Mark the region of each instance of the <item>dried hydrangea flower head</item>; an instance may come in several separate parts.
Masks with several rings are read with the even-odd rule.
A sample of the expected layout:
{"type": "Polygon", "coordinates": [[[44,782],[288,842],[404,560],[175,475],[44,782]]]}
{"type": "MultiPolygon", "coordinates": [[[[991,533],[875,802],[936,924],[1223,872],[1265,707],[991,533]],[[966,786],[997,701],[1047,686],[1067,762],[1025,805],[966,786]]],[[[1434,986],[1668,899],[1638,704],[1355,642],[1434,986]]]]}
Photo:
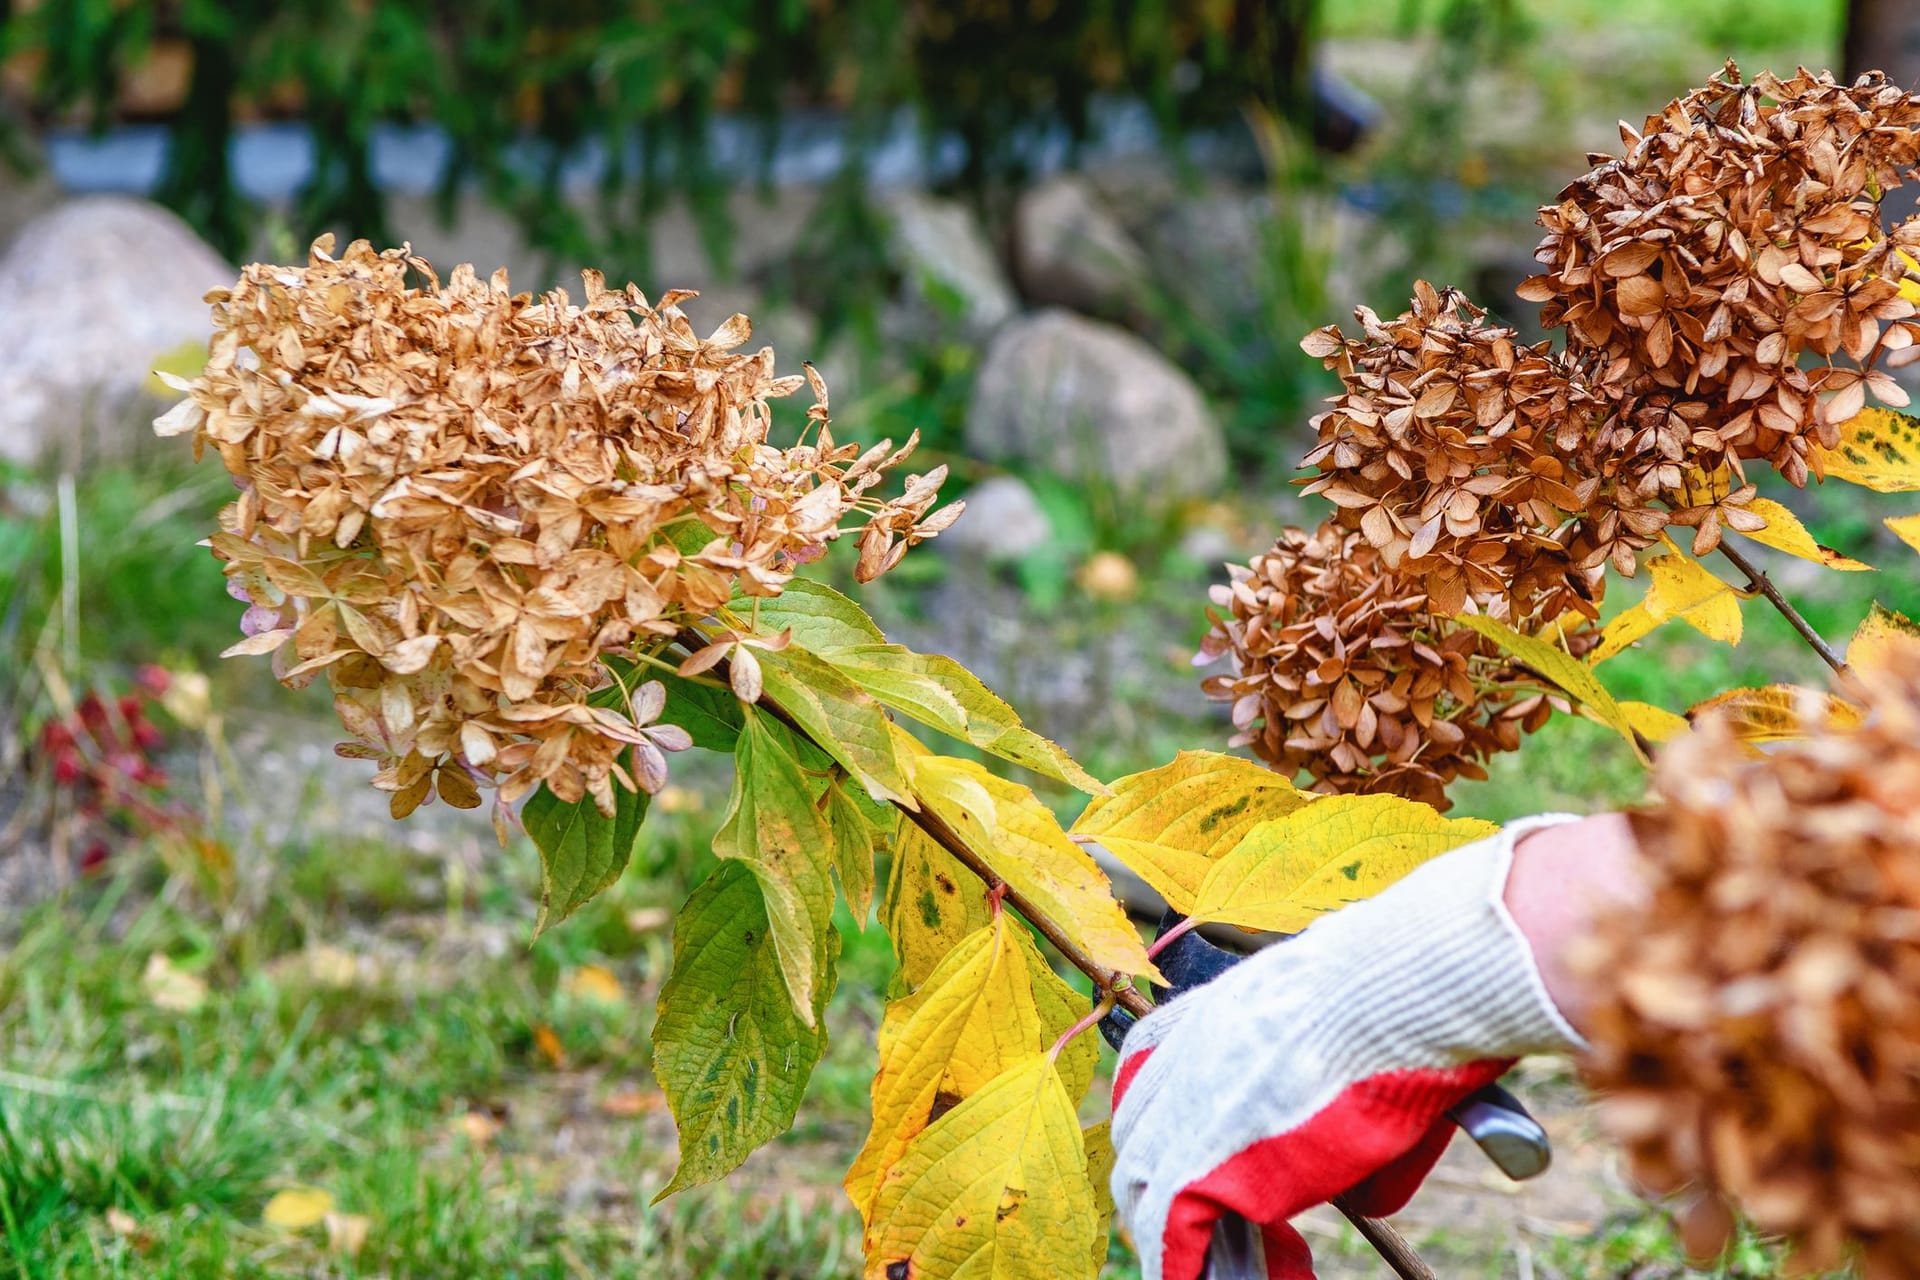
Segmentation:
{"type": "Polygon", "coordinates": [[[1457,614],[1472,599],[1502,617],[1542,623],[1568,612],[1596,618],[1602,577],[1597,569],[1577,567],[1569,550],[1570,515],[1584,512],[1599,484],[1573,467],[1601,405],[1545,345],[1525,346],[1454,289],[1438,290],[1421,280],[1409,311],[1385,321],[1364,306],[1355,312],[1361,333],[1349,339],[1334,325],[1310,333],[1301,346],[1340,375],[1343,390],[1313,422],[1319,442],[1302,463],[1323,473],[1305,487],[1340,506],[1344,523],[1361,531],[1387,567],[1422,585],[1436,613],[1457,614]]]}
{"type": "Polygon", "coordinates": [[[1200,661],[1230,656],[1233,671],[1202,682],[1208,697],[1231,702],[1235,746],[1247,746],[1284,776],[1307,771],[1322,792],[1382,792],[1409,796],[1446,809],[1445,786],[1457,776],[1484,778],[1482,762],[1495,752],[1517,749],[1522,735],[1543,725],[1552,708],[1537,684],[1492,644],[1434,609],[1422,585],[1388,569],[1383,554],[1361,534],[1330,521],[1311,533],[1290,528],[1247,566],[1229,565],[1230,583],[1212,588],[1211,631],[1202,642],[1200,661]]]}
{"type": "Polygon", "coordinates": [[[233,288],[210,294],[216,331],[205,371],[155,429],[214,448],[240,488],[212,540],[234,594],[249,603],[238,653],[273,653],[276,675],[295,686],[325,673],[353,742],[342,753],[377,759],[397,817],[434,793],[462,807],[478,804],[477,784],[493,784],[508,804],[543,782],[565,802],[589,795],[610,811],[616,786],[658,788],[665,774],[662,752],[687,745],[684,730],[656,723],[664,702],[658,685],[611,691],[603,655],[657,648],[737,595],[776,595],[795,569],[844,533],[859,533],[862,578],[891,567],[908,546],[951,524],[957,505],[930,515],[945,469],[909,479],[902,497],[882,502],[871,493],[913,447],[836,445],[818,376],[775,377],[772,350],[743,351],[751,326],[737,314],[704,340],[693,332],[671,292],[652,305],[635,287],[616,292],[587,272],[584,300],[511,293],[504,271],[484,282],[463,265],[442,285],[424,260],[355,242],[336,260],[330,236],[315,243],[307,267],[249,266],[233,288]],[[806,442],[784,450],[767,443],[771,401],[812,384],[806,442]]]}
{"type": "MultiPolygon", "coordinates": [[[[1676,508],[1672,522],[1698,527],[1697,554],[1717,544],[1721,525],[1751,497],[1739,464],[1764,459],[1796,486],[1809,477],[1812,443],[1834,446],[1838,424],[1860,410],[1868,393],[1893,406],[1908,400],[1884,368],[1913,357],[1915,307],[1899,289],[1920,238],[1920,222],[1887,225],[1880,203],[1883,193],[1907,180],[1920,157],[1920,99],[1873,72],[1848,85],[1803,70],[1788,80],[1764,74],[1745,84],[1731,62],[1708,85],[1670,104],[1636,132],[1623,125],[1624,156],[1604,159],[1539,213],[1547,233],[1535,254],[1547,270],[1522,284],[1521,297],[1541,303],[1544,324],[1566,329],[1567,347],[1617,410],[1590,442],[1593,458],[1580,469],[1604,479],[1609,507],[1630,513],[1663,496],[1676,508]],[[1738,478],[1719,501],[1693,504],[1674,497],[1686,472],[1715,475],[1725,465],[1738,478]]],[[[1616,554],[1644,531],[1616,526],[1606,530],[1597,554],[1616,554]]]]}
{"type": "MultiPolygon", "coordinates": [[[[1920,1275],[1920,645],[1892,648],[1882,668],[1857,674],[1864,717],[1835,715],[1816,699],[1806,708],[1810,734],[1758,759],[1712,719],[1664,748],[1656,775],[1661,807],[1636,822],[1652,905],[1604,923],[1577,961],[1600,990],[1585,1073],[1605,1095],[1604,1113],[1644,1182],[1663,1191],[1694,1183],[1731,1197],[1762,1231],[1790,1236],[1799,1264],[1817,1271],[1839,1266],[1848,1246],[1859,1246],[1868,1277],[1920,1275]]],[[[1717,1251],[1731,1220],[1711,1196],[1686,1223],[1690,1245],[1703,1254],[1717,1251]]]]}

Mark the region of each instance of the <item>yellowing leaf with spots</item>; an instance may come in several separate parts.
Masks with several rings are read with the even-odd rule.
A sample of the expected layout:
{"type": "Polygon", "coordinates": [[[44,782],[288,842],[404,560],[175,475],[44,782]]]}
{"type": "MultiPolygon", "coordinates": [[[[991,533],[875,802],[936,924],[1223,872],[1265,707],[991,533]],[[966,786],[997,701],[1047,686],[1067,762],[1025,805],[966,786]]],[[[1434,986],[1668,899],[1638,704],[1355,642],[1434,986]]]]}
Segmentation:
{"type": "Polygon", "coordinates": [[[1869,407],[1840,425],[1841,439],[1832,451],[1815,446],[1811,458],[1815,471],[1825,477],[1840,479],[1881,492],[1902,492],[1920,489],[1920,419],[1880,407],[1869,407]]]}
{"type": "Polygon", "coordinates": [[[1113,896],[1110,883],[1089,854],[1066,836],[1051,812],[1028,789],[998,777],[977,763],[925,753],[912,758],[913,789],[921,804],[949,828],[977,858],[1046,917],[1054,922],[1099,965],[1126,974],[1158,975],[1132,923],[1113,896]]]}
{"type": "Polygon", "coordinates": [[[302,1231],[320,1224],[335,1207],[334,1197],[326,1190],[308,1187],[293,1187],[276,1192],[267,1202],[262,1211],[262,1221],[265,1225],[288,1231],[302,1231]]]}
{"type": "Polygon", "coordinates": [[[892,943],[898,966],[895,975],[896,992],[919,988],[948,953],[991,920],[984,886],[979,879],[914,823],[902,823],[894,851],[891,872],[880,918],[892,943]]]}
{"type": "Polygon", "coordinates": [[[1885,526],[1911,548],[1920,552],[1920,514],[1901,517],[1890,517],[1884,520],[1885,526]]]}
{"type": "Polygon", "coordinates": [[[1711,573],[1695,559],[1669,544],[1669,551],[1648,561],[1650,583],[1643,604],[1657,623],[1678,617],[1712,640],[1737,645],[1743,632],[1740,602],[1731,585],[1711,573]]]}
{"type": "Polygon", "coordinates": [[[1286,815],[1312,799],[1274,772],[1243,758],[1207,751],[1184,751],[1166,766],[1123,777],[1112,784],[1112,795],[1091,801],[1073,826],[1073,835],[1095,841],[1144,879],[1176,909],[1185,915],[1214,860],[1232,848],[1247,831],[1262,821],[1286,815]]]}
{"type": "MultiPolygon", "coordinates": [[[[900,1159],[910,1142],[934,1120],[980,1090],[1009,1067],[1049,1048],[1084,1010],[1065,1007],[1053,988],[1064,987],[1042,962],[1023,928],[1004,912],[953,949],[915,993],[890,1004],[879,1032],[880,1063],[872,1088],[872,1122],[869,1137],[847,1174],[844,1186],[865,1222],[871,1222],[874,1199],[884,1173],[900,1159]]],[[[1075,1060],[1066,1083],[1071,1097],[1085,1091],[1096,1052],[1091,1036],[1083,1036],[1066,1050],[1075,1060]]]]}
{"type": "Polygon", "coordinates": [[[1476,819],[1447,819],[1427,805],[1392,795],[1322,797],[1283,817],[1258,824],[1212,868],[1196,896],[1191,918],[1277,932],[1297,932],[1321,915],[1373,895],[1434,856],[1497,831],[1497,825],[1476,819]]]}
{"type": "Polygon", "coordinates": [[[1848,666],[1877,667],[1883,663],[1890,649],[1896,646],[1911,645],[1920,639],[1920,625],[1897,611],[1890,610],[1875,602],[1866,618],[1849,641],[1846,651],[1848,666]]]}
{"type": "Polygon", "coordinates": [[[1525,667],[1572,698],[1589,717],[1619,733],[1644,760],[1644,754],[1630,724],[1616,701],[1600,682],[1590,667],[1545,639],[1523,635],[1495,619],[1477,614],[1455,616],[1459,624],[1492,640],[1525,667]]]}
{"type": "Polygon", "coordinates": [[[1873,567],[1848,557],[1833,549],[1818,543],[1795,514],[1780,503],[1764,498],[1754,498],[1746,508],[1767,521],[1766,528],[1741,535],[1790,555],[1840,571],[1871,571],[1873,567]]]}
{"type": "Polygon", "coordinates": [[[866,1236],[865,1280],[1013,1280],[1078,1280],[1093,1277],[1097,1210],[1075,1107],[1057,1071],[1044,1055],[1037,1055],[1006,1071],[928,1126],[882,1179],[866,1236]]]}
{"type": "Polygon", "coordinates": [[[674,922],[673,966],[660,995],[653,1035],[654,1071],[671,1108],[679,1136],[680,1162],[673,1179],[656,1200],[683,1188],[715,1180],[736,1168],[753,1150],[791,1126],[813,1068],[826,1049],[827,1035],[821,1014],[833,986],[839,934],[829,930],[813,963],[815,1005],[807,1022],[793,1009],[771,932],[760,880],[740,861],[723,862],[693,894],[674,922]]]}
{"type": "Polygon", "coordinates": [[[814,966],[826,934],[831,933],[834,896],[830,874],[834,834],[827,818],[817,807],[788,729],[770,717],[758,712],[747,715],[736,748],[735,780],[729,810],[712,843],[716,856],[746,863],[761,883],[775,951],[796,1011],[810,1026],[816,1005],[814,966]]]}
{"type": "Polygon", "coordinates": [[[1840,727],[1859,723],[1860,709],[1828,693],[1789,684],[1730,690],[1696,705],[1688,710],[1687,719],[1695,723],[1710,715],[1729,726],[1740,741],[1755,744],[1795,739],[1805,736],[1807,714],[1840,727]]]}

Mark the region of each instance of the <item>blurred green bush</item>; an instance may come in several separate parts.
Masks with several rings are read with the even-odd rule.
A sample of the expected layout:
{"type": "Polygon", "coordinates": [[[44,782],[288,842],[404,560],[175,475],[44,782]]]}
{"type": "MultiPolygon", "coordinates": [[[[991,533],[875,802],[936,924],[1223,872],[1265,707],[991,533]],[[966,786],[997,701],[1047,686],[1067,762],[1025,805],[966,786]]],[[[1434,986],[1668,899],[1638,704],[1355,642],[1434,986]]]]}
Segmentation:
{"type": "Polygon", "coordinates": [[[724,270],[728,235],[723,198],[734,178],[715,167],[710,127],[724,113],[758,126],[758,178],[769,177],[782,114],[821,107],[844,118],[848,168],[856,173],[904,111],[918,118],[927,145],[961,143],[956,182],[976,194],[1018,174],[1037,137],[1085,141],[1101,94],[1143,100],[1169,131],[1232,117],[1250,99],[1293,117],[1303,99],[1305,34],[1313,0],[924,0],[559,0],[357,0],[46,0],[0,4],[0,63],[26,90],[28,115],[36,121],[84,119],[97,127],[131,117],[158,118],[171,133],[160,197],[230,256],[247,246],[255,222],[229,171],[229,144],[238,123],[265,117],[298,117],[311,130],[316,162],[292,218],[296,227],[384,238],[386,208],[371,166],[373,128],[382,123],[437,124],[452,143],[438,180],[444,208],[469,184],[514,217],[534,246],[632,278],[646,277],[648,221],[676,194],[693,202],[724,270]],[[565,166],[591,144],[605,157],[595,209],[557,199],[565,166]]]}

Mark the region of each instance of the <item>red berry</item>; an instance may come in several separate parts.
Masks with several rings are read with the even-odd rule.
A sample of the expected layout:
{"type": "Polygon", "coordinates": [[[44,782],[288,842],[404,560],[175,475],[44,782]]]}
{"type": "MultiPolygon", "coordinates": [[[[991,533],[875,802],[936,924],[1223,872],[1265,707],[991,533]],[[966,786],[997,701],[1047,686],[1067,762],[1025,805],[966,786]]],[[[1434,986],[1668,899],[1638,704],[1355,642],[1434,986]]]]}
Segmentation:
{"type": "Polygon", "coordinates": [[[51,720],[43,724],[40,735],[40,746],[43,753],[52,754],[74,745],[74,737],[65,723],[55,720],[51,720]]]}
{"type": "Polygon", "coordinates": [[[79,705],[78,714],[80,722],[88,729],[97,734],[107,726],[109,717],[105,704],[96,693],[89,692],[79,705]]]}
{"type": "Polygon", "coordinates": [[[88,844],[79,859],[79,868],[82,874],[93,875],[101,873],[109,859],[111,852],[104,840],[96,838],[88,844]]]}
{"type": "Polygon", "coordinates": [[[135,678],[137,684],[148,693],[157,697],[165,694],[171,684],[171,675],[166,669],[156,664],[144,664],[137,672],[135,678]]]}
{"type": "Polygon", "coordinates": [[[134,743],[143,751],[152,751],[158,749],[164,740],[160,730],[149,722],[142,720],[132,724],[131,731],[134,743]]]}
{"type": "Polygon", "coordinates": [[[78,754],[70,750],[64,750],[54,757],[54,775],[56,782],[62,785],[72,785],[81,780],[84,775],[84,766],[78,754]]]}
{"type": "Polygon", "coordinates": [[[132,722],[141,718],[144,714],[143,701],[138,697],[130,694],[121,696],[117,703],[117,708],[122,719],[132,722]]]}

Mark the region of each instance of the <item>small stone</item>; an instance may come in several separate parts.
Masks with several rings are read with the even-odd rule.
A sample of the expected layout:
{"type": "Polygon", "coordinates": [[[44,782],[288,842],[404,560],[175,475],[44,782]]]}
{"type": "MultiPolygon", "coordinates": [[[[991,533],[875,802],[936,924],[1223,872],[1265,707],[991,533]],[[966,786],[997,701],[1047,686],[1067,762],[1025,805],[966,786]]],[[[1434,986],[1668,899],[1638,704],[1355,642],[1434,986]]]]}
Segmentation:
{"type": "Polygon", "coordinates": [[[956,524],[932,543],[950,558],[989,564],[1001,564],[1020,560],[1046,544],[1054,536],[1051,522],[1030,488],[1015,476],[1002,475],[988,479],[965,494],[966,510],[956,524]]]}
{"type": "Polygon", "coordinates": [[[1216,490],[1225,480],[1226,456],[1220,427],[1191,379],[1156,350],[1123,329],[1060,310],[1048,310],[1010,322],[994,337],[979,371],[965,429],[965,445],[974,455],[1003,463],[1029,462],[1074,480],[1101,483],[1158,506],[1216,490]]]}
{"type": "Polygon", "coordinates": [[[1015,314],[1019,304],[988,239],[971,210],[961,203],[912,192],[895,195],[886,206],[892,223],[892,252],[907,281],[907,289],[921,325],[937,333],[951,308],[957,305],[959,326],[969,339],[984,339],[1015,314]]]}
{"type": "Polygon", "coordinates": [[[1082,178],[1064,175],[1023,192],[1015,211],[1013,233],[1015,274],[1024,296],[1034,304],[1058,306],[1109,319],[1126,321],[1144,312],[1149,286],[1149,266],[1144,252],[1082,178]]]}
{"type": "Polygon", "coordinates": [[[0,408],[0,458],[29,463],[57,450],[71,461],[92,453],[125,454],[151,438],[150,421],[161,404],[145,388],[153,362],[192,342],[205,343],[212,330],[205,292],[233,284],[238,273],[175,215],[155,204],[119,196],[92,196],[66,202],[22,227],[0,263],[0,408]]]}

